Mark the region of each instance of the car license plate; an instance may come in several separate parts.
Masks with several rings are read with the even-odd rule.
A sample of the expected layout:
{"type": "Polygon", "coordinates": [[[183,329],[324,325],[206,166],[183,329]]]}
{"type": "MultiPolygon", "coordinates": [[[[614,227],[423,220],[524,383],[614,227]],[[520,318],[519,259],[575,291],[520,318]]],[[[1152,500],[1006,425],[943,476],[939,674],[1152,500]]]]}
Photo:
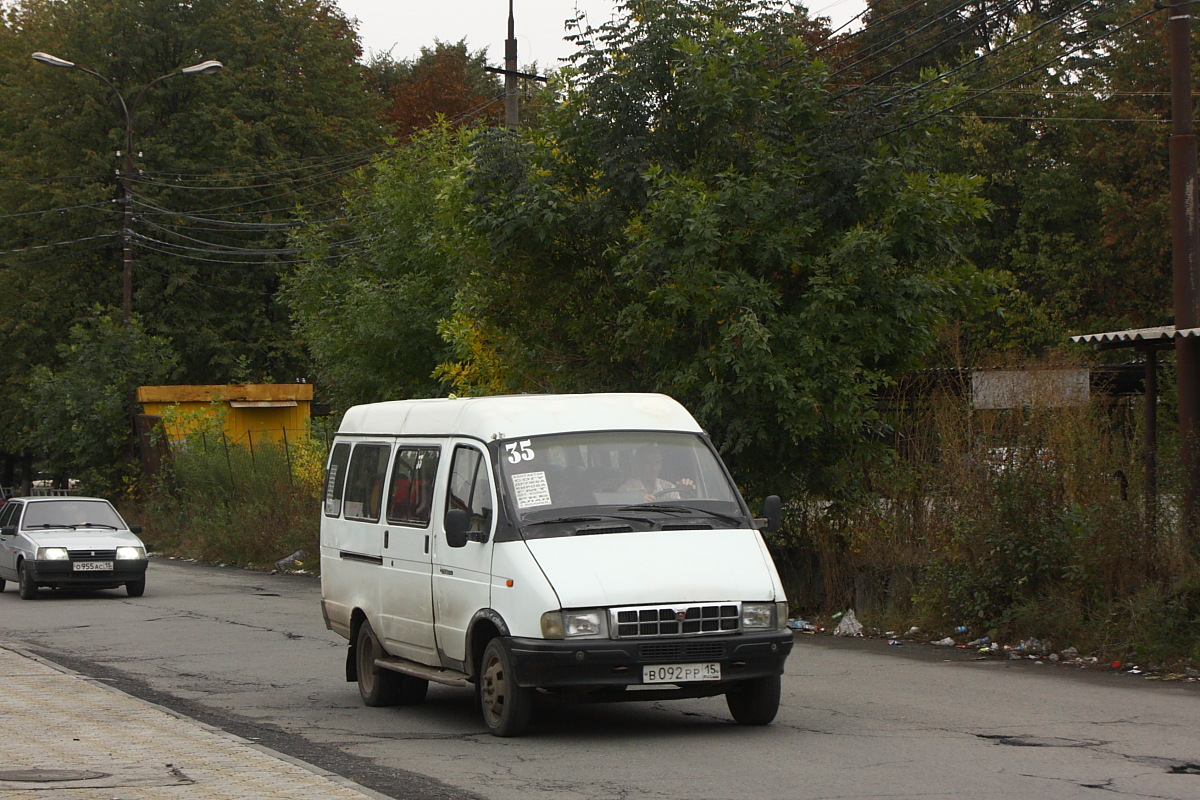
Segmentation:
{"type": "Polygon", "coordinates": [[[721,679],[721,668],[719,663],[651,665],[644,665],[643,670],[643,682],[647,684],[662,683],[676,683],[702,681],[716,681],[721,679]]]}
{"type": "Polygon", "coordinates": [[[113,571],[113,562],[109,561],[78,561],[73,563],[73,571],[113,571]]]}

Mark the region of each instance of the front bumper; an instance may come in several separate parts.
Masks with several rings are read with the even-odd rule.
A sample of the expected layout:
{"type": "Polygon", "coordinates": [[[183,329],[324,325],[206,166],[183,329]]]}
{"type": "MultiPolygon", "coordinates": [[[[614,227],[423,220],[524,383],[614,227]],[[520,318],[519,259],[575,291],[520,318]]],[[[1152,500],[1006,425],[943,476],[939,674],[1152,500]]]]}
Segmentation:
{"type": "Polygon", "coordinates": [[[722,680],[673,685],[669,692],[694,696],[714,695],[725,692],[733,682],[783,674],[785,661],[792,649],[793,637],[789,630],[757,634],[613,640],[552,640],[513,638],[508,641],[519,686],[552,689],[644,687],[642,666],[660,664],[720,663],[722,680]]]}
{"type": "Polygon", "coordinates": [[[74,562],[67,560],[30,560],[25,562],[31,578],[35,583],[60,588],[111,588],[144,578],[148,563],[147,559],[124,559],[113,561],[113,570],[94,570],[78,571],[74,569],[74,562]]]}

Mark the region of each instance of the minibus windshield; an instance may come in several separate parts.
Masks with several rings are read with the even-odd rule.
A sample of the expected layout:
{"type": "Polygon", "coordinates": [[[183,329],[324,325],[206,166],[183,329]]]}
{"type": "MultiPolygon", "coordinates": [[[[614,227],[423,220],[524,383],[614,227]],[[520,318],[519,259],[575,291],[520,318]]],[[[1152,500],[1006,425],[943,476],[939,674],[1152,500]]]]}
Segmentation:
{"type": "Polygon", "coordinates": [[[713,451],[698,434],[640,431],[557,434],[500,442],[499,459],[506,488],[523,535],[531,537],[616,533],[667,528],[738,528],[750,525],[737,495],[713,451]]]}

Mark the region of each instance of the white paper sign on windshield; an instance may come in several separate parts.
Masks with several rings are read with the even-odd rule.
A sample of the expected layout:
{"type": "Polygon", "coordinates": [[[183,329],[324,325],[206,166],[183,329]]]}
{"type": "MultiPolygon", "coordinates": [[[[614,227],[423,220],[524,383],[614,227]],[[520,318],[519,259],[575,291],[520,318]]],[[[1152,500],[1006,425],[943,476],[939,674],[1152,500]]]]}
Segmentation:
{"type": "Polygon", "coordinates": [[[522,509],[548,505],[552,504],[545,471],[533,472],[513,475],[512,480],[518,508],[522,509]]]}

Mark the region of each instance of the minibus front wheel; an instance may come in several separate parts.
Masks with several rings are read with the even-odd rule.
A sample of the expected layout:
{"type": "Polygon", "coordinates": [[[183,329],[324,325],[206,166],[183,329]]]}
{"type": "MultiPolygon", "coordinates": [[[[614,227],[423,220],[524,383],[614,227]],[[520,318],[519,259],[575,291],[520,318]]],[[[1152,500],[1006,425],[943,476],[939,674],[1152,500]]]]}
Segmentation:
{"type": "Polygon", "coordinates": [[[726,693],[726,700],[730,712],[736,722],[743,725],[765,725],[773,721],[779,708],[781,693],[781,675],[774,675],[737,682],[726,693]]]}
{"type": "Polygon", "coordinates": [[[494,637],[488,644],[482,656],[477,691],[484,720],[491,734],[501,737],[521,736],[529,727],[535,690],[517,685],[512,655],[500,637],[494,637]]]}

